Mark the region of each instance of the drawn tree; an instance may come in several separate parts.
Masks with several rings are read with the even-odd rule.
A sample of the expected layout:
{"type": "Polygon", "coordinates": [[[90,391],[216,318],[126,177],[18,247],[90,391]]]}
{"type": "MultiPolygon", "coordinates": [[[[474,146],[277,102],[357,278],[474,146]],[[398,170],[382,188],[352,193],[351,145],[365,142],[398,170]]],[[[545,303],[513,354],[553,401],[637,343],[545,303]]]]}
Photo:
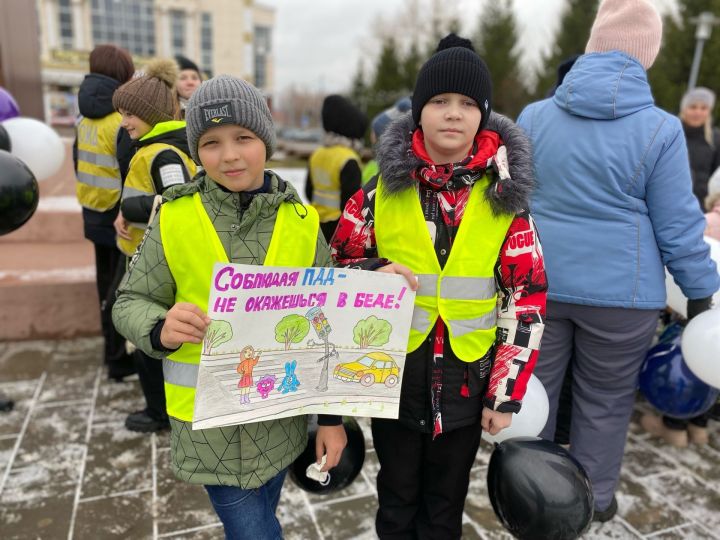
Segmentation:
{"type": "Polygon", "coordinates": [[[354,342],[362,348],[366,348],[372,346],[378,347],[388,343],[392,329],[391,325],[388,321],[372,316],[358,322],[353,329],[353,336],[354,342]]]}
{"type": "Polygon", "coordinates": [[[285,316],[276,326],[275,329],[275,337],[276,341],[285,345],[285,350],[289,350],[292,343],[300,343],[307,335],[310,329],[310,323],[308,319],[296,314],[285,316]]]}
{"type": "Polygon", "coordinates": [[[215,348],[231,339],[233,335],[232,327],[228,321],[220,320],[213,320],[207,330],[204,340],[204,354],[210,355],[215,348]]]}

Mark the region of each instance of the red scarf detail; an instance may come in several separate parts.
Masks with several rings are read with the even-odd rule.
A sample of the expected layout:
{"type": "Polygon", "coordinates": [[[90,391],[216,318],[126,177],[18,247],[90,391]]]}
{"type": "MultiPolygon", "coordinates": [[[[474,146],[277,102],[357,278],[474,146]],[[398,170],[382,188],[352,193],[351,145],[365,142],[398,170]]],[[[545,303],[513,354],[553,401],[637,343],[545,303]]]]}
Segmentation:
{"type": "Polygon", "coordinates": [[[468,156],[459,162],[452,164],[435,164],[427,152],[424,141],[424,132],[419,128],[413,131],[411,149],[414,155],[425,163],[413,174],[417,179],[423,180],[437,187],[442,186],[456,174],[465,174],[485,169],[488,165],[488,161],[497,153],[498,147],[503,143],[498,133],[488,130],[481,130],[475,137],[468,156]]]}

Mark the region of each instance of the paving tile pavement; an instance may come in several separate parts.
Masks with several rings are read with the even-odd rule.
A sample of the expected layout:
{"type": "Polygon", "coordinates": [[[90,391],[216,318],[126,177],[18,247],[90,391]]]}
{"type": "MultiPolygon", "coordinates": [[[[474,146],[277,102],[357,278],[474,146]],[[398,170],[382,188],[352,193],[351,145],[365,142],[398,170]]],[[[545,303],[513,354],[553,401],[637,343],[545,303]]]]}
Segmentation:
{"type": "MultiPolygon", "coordinates": [[[[114,538],[147,539],[223,539],[223,532],[202,488],[181,483],[171,475],[168,433],[148,436],[125,431],[122,423],[127,412],[141,408],[142,400],[137,379],[120,383],[108,382],[100,364],[102,342],[96,338],[69,340],[0,343],[0,391],[16,400],[15,410],[0,415],[0,536],[5,539],[97,539],[114,538]]],[[[680,450],[667,446],[642,431],[636,422],[648,405],[638,401],[633,417],[618,494],[619,515],[608,524],[594,524],[584,538],[609,539],[720,539],[720,424],[711,423],[711,445],[680,450]]],[[[350,487],[328,498],[305,493],[288,480],[285,485],[278,512],[287,539],[375,539],[373,523],[377,500],[374,482],[379,467],[369,436],[369,423],[363,420],[368,448],[362,474],[350,487]]],[[[511,539],[498,522],[489,504],[485,479],[490,448],[483,443],[474,467],[464,515],[464,539],[511,539]]]]}

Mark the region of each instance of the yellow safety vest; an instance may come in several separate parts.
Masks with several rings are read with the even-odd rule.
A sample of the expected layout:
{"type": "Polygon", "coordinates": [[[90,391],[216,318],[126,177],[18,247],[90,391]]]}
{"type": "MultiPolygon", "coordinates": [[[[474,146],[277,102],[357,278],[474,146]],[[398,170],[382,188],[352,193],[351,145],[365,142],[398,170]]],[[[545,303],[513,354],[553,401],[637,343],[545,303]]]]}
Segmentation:
{"type": "Polygon", "coordinates": [[[121,176],[117,156],[117,138],[122,116],[116,111],[102,118],[94,119],[83,117],[77,125],[77,173],[76,192],[79,203],[84,207],[97,212],[104,212],[114,208],[120,199],[122,184],[121,176]]]}
{"type": "Polygon", "coordinates": [[[358,154],[353,150],[343,146],[320,147],[310,156],[309,164],[313,187],[312,203],[318,212],[321,223],[337,220],[341,216],[342,210],[340,206],[341,200],[341,188],[340,173],[349,160],[356,160],[360,166],[361,159],[358,154]]]}
{"type": "MultiPolygon", "coordinates": [[[[165,150],[175,151],[182,159],[191,179],[196,173],[197,167],[193,160],[181,150],[169,144],[157,142],[140,148],[131,160],[122,195],[123,201],[130,198],[157,194],[151,174],[152,165],[156,157],[165,150]]],[[[126,256],[132,256],[141,242],[147,227],[147,223],[130,223],[128,229],[132,240],[117,238],[118,247],[126,256]]],[[[159,123],[156,128],[162,125],[166,125],[165,132],[185,126],[185,122],[178,121],[159,123]]],[[[142,138],[154,137],[159,132],[154,129],[142,138]]]]}
{"type": "MultiPolygon", "coordinates": [[[[165,256],[176,285],[175,302],[191,302],[207,313],[213,267],[216,262],[229,263],[228,258],[221,242],[204,208],[199,193],[164,203],[160,212],[160,228],[165,256]]],[[[305,267],[313,266],[319,227],[318,215],[311,207],[307,207],[308,213],[304,218],[298,216],[291,203],[282,203],[279,207],[270,243],[263,264],[268,266],[305,267]]],[[[203,344],[186,343],[163,360],[167,414],[187,422],[192,422],[198,369],[203,344]]]]}
{"type": "Polygon", "coordinates": [[[375,233],[379,256],[407,266],[415,273],[419,282],[408,345],[408,353],[416,350],[434,327],[439,315],[446,323],[453,352],[461,360],[471,362],[481,358],[494,343],[496,336],[496,311],[497,295],[494,269],[503,243],[514,216],[507,214],[495,216],[483,193],[489,182],[487,178],[477,181],[473,188],[461,223],[445,266],[441,269],[427,227],[416,190],[407,189],[399,193],[386,194],[380,177],[375,199],[375,233]]]}

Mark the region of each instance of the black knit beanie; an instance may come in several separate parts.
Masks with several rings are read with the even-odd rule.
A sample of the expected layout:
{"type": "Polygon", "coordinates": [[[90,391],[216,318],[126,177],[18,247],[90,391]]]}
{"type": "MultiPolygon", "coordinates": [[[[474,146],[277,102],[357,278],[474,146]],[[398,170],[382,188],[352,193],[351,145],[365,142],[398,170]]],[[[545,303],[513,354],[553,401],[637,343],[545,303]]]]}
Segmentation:
{"type": "Polygon", "coordinates": [[[364,113],[347,99],[340,95],[331,95],[326,97],[323,103],[321,112],[323,127],[325,131],[334,133],[352,139],[363,139],[368,123],[367,118],[364,113]]]}
{"type": "Polygon", "coordinates": [[[451,33],[439,42],[436,52],[421,68],[418,74],[412,98],[412,117],[417,126],[420,122],[421,112],[426,103],[434,96],[444,93],[457,93],[473,98],[478,104],[482,114],[480,130],[484,128],[489,118],[492,108],[492,83],[490,73],[485,63],[476,53],[470,41],[451,33]]]}
{"type": "Polygon", "coordinates": [[[183,55],[177,54],[175,58],[179,71],[190,70],[197,72],[202,81],[202,74],[197,64],[192,61],[183,55]]]}

